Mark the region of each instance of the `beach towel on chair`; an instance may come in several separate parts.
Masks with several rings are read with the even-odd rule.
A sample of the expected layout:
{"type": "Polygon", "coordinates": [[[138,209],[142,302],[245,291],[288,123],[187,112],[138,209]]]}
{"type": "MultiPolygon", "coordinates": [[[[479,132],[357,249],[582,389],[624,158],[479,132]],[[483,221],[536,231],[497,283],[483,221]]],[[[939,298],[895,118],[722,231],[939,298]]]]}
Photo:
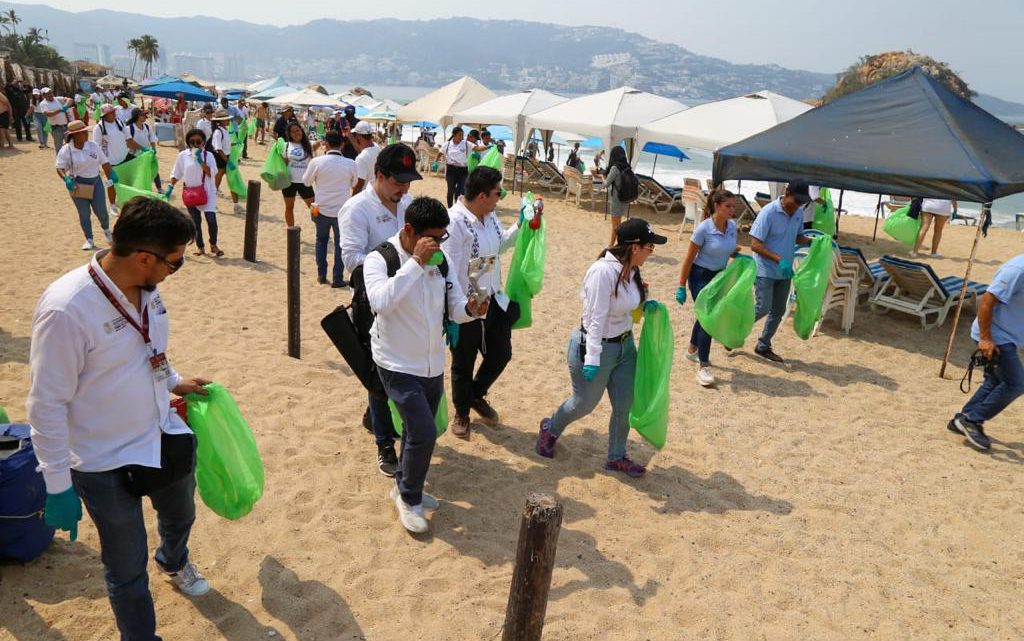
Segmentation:
{"type": "Polygon", "coordinates": [[[755,261],[747,256],[739,255],[707,285],[699,293],[694,304],[694,312],[703,329],[722,345],[731,349],[741,348],[752,330],[755,318],[755,306],[753,290],[757,270],[755,261]]]}

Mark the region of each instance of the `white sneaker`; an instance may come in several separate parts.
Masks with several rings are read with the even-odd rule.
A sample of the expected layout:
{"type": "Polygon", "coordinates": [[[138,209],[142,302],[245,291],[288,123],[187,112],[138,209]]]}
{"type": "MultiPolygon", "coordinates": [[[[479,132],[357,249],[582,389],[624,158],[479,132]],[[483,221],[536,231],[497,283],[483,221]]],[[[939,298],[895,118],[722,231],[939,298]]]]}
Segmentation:
{"type": "Polygon", "coordinates": [[[424,515],[424,509],[422,505],[412,506],[406,504],[399,493],[393,491],[394,497],[394,502],[398,511],[401,523],[409,532],[416,533],[426,533],[429,529],[429,524],[424,515]]]}
{"type": "Polygon", "coordinates": [[[86,240],[80,249],[85,250],[93,250],[95,249],[95,245],[92,239],[86,239],[86,240]]]}
{"type": "Polygon", "coordinates": [[[104,230],[103,231],[104,235],[108,243],[112,243],[112,232],[108,229],[104,230]]]}
{"type": "MultiPolygon", "coordinates": [[[[422,492],[421,505],[425,511],[433,511],[438,509],[440,503],[437,498],[425,492],[422,492]]],[[[398,495],[397,486],[393,486],[388,496],[394,501],[398,495]]]]}
{"type": "Polygon", "coordinates": [[[191,597],[195,597],[204,595],[209,592],[210,587],[207,581],[199,572],[193,563],[190,560],[181,570],[175,573],[167,573],[174,585],[183,593],[191,597]]]}
{"type": "Polygon", "coordinates": [[[245,214],[246,210],[244,206],[239,203],[235,203],[233,209],[234,213],[237,214],[245,214]]]}
{"type": "Polygon", "coordinates": [[[943,257],[942,254],[936,252],[931,254],[931,258],[936,259],[940,259],[943,257]]]}
{"type": "Polygon", "coordinates": [[[696,363],[699,363],[699,358],[697,350],[692,352],[688,351],[685,354],[685,358],[689,361],[696,363]]]}
{"type": "Polygon", "coordinates": [[[696,376],[696,380],[701,386],[708,387],[715,383],[715,379],[709,366],[705,366],[698,369],[696,376]]]}
{"type": "Polygon", "coordinates": [[[912,258],[918,258],[919,256],[920,255],[916,252],[912,251],[909,253],[909,257],[912,258]]]}
{"type": "Polygon", "coordinates": [[[120,212],[118,207],[115,203],[111,203],[110,206],[110,212],[109,212],[112,217],[116,217],[118,216],[120,212]]]}

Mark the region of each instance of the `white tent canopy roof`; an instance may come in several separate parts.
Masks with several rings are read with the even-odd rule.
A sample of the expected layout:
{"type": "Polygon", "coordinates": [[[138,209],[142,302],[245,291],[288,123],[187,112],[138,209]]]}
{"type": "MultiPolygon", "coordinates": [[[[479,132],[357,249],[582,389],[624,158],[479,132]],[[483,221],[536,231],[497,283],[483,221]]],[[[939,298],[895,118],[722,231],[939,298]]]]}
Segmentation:
{"type": "Polygon", "coordinates": [[[463,77],[400,108],[398,112],[399,122],[408,122],[427,121],[437,123],[443,128],[452,124],[452,114],[467,109],[494,98],[495,94],[476,80],[468,76],[463,77]]]}
{"type": "Polygon", "coordinates": [[[603,140],[605,148],[610,148],[621,140],[634,138],[638,126],[686,109],[686,104],[629,87],[622,88],[575,98],[526,117],[526,127],[532,129],[569,131],[588,136],[597,136],[603,140]]]}
{"type": "Polygon", "coordinates": [[[250,93],[255,94],[259,94],[278,87],[288,86],[287,81],[282,76],[278,75],[278,76],[249,84],[247,88],[250,93]]]}
{"type": "Polygon", "coordinates": [[[679,148],[692,148],[714,151],[776,126],[811,109],[811,105],[768,91],[760,91],[755,93],[701,105],[640,126],[637,133],[637,145],[641,150],[648,141],[674,145],[679,148]]]}
{"type": "Polygon", "coordinates": [[[280,95],[267,101],[269,104],[278,105],[284,105],[289,104],[297,106],[310,107],[326,107],[339,109],[343,107],[343,103],[331,97],[309,89],[299,91],[280,95]]]}
{"type": "Polygon", "coordinates": [[[257,94],[253,94],[247,99],[253,101],[263,101],[283,95],[303,91],[299,88],[288,86],[281,86],[264,90],[257,94]]]}
{"type": "Polygon", "coordinates": [[[511,128],[516,151],[520,149],[527,134],[526,121],[527,116],[565,102],[568,98],[540,89],[533,89],[495,98],[454,114],[453,123],[467,123],[477,125],[502,125],[511,128]]]}

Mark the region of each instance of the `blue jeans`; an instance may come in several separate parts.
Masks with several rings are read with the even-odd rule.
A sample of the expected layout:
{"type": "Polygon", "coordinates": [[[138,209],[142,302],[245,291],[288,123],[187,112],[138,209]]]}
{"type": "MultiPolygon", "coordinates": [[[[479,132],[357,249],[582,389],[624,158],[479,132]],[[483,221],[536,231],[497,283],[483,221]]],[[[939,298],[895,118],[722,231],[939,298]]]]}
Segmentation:
{"type": "Polygon", "coordinates": [[[609,423],[608,460],[616,460],[625,457],[629,426],[628,417],[633,401],[635,371],[637,355],[635,346],[631,336],[619,343],[605,342],[603,346],[598,373],[591,382],[583,378],[580,348],[585,339],[581,329],[575,329],[569,340],[567,358],[573,395],[560,406],[551,417],[550,432],[559,437],[569,424],[591,413],[607,389],[612,411],[609,423]]]}
{"type": "Polygon", "coordinates": [[[47,122],[47,119],[45,115],[41,113],[33,113],[37,136],[38,141],[40,146],[44,147],[48,146],[48,135],[45,130],[45,126],[47,122]]]}
{"type": "Polygon", "coordinates": [[[768,316],[756,346],[760,350],[766,350],[771,349],[771,341],[783,319],[788,301],[791,281],[787,279],[774,279],[767,277],[758,276],[755,283],[756,305],[755,312],[756,320],[768,316]]]}
{"type": "MultiPolygon", "coordinates": [[[[147,563],[148,545],[141,498],[126,491],[124,470],[117,469],[112,471],[89,473],[72,470],[72,483],[96,526],[100,541],[101,555],[108,595],[123,641],[157,641],[154,606],[148,583],[147,563]]],[[[152,494],[150,499],[157,516],[160,545],[155,554],[155,561],[165,572],[180,571],[188,561],[188,539],[195,516],[195,477],[189,475],[152,494]]]]}
{"type": "Polygon", "coordinates": [[[378,446],[393,444],[396,435],[390,409],[387,403],[387,399],[382,399],[376,396],[372,393],[368,393],[368,405],[370,414],[371,426],[375,441],[378,446]]]}
{"type": "Polygon", "coordinates": [[[961,414],[969,421],[980,424],[994,418],[1024,392],[1024,368],[1019,357],[1017,346],[1011,343],[998,345],[999,352],[993,357],[997,366],[995,372],[991,373],[986,370],[983,384],[963,407],[961,414]]]}
{"type": "Polygon", "coordinates": [[[333,232],[333,251],[334,259],[332,275],[332,284],[338,284],[344,281],[343,271],[344,267],[341,257],[341,251],[339,233],[339,218],[322,215],[312,217],[316,229],[315,244],[315,259],[317,268],[318,278],[325,279],[327,272],[327,251],[329,239],[333,232]]]}
{"type": "Polygon", "coordinates": [[[100,176],[90,178],[76,177],[74,182],[93,185],[93,196],[91,200],[72,197],[73,203],[77,209],[80,225],[86,239],[93,240],[93,232],[90,214],[90,208],[96,216],[103,230],[109,230],[109,221],[106,203],[106,192],[100,176]]]}
{"type": "Polygon", "coordinates": [[[388,396],[395,404],[404,426],[401,444],[400,462],[394,478],[403,501],[412,506],[422,503],[422,493],[437,435],[435,416],[444,392],[444,375],[428,378],[381,369],[379,374],[388,396]]]}
{"type": "MultiPolygon", "coordinates": [[[[202,230],[202,215],[198,208],[194,207],[187,207],[188,211],[192,218],[195,229],[195,238],[196,244],[199,249],[204,249],[204,242],[202,230]]],[[[213,247],[217,245],[218,236],[217,211],[204,211],[208,229],[210,243],[213,247]]]]}
{"type": "MultiPolygon", "coordinates": [[[[707,366],[710,362],[710,350],[712,338],[703,328],[695,319],[689,343],[696,347],[701,366],[707,366]]],[[[721,270],[715,271],[693,264],[688,279],[688,285],[690,290],[691,300],[695,301],[698,294],[721,270]]]]}

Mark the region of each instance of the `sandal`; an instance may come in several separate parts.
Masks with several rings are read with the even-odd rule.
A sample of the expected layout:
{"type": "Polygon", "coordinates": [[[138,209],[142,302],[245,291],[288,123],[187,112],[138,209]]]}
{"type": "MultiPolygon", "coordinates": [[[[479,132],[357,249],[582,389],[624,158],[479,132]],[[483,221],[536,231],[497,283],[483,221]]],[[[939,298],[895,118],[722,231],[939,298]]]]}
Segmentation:
{"type": "Polygon", "coordinates": [[[205,255],[205,252],[203,248],[199,248],[198,250],[194,252],[194,256],[201,256],[205,255]]]}
{"type": "Polygon", "coordinates": [[[224,254],[224,252],[214,245],[211,245],[211,254],[215,256],[216,257],[222,257],[224,254]]]}

